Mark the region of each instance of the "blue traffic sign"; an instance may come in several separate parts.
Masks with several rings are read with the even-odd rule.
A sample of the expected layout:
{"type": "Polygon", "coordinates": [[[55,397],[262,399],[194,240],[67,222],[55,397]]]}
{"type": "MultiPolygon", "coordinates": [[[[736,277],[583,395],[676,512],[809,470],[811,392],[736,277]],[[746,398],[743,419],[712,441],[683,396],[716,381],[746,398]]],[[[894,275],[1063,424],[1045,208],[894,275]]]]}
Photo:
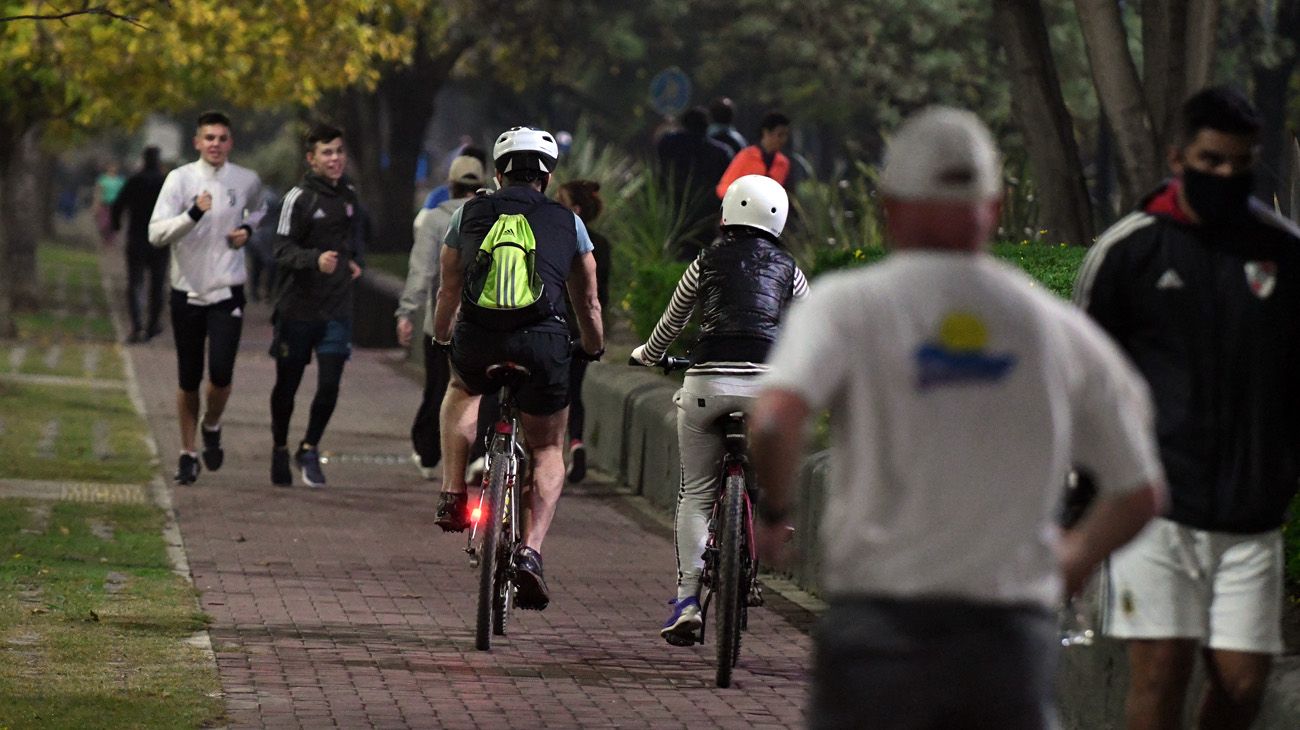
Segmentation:
{"type": "Polygon", "coordinates": [[[656,74],[650,82],[650,100],[652,108],[659,114],[665,116],[676,116],[685,110],[690,101],[691,93],[691,83],[689,77],[678,67],[674,66],[665,69],[656,74]]]}

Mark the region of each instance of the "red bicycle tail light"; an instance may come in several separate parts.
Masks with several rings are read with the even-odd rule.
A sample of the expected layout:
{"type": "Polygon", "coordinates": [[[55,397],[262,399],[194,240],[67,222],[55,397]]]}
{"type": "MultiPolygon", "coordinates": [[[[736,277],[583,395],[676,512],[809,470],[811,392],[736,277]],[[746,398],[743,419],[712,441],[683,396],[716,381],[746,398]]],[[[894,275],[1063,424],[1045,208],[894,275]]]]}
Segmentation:
{"type": "Polygon", "coordinates": [[[474,507],[473,508],[471,514],[471,522],[476,523],[480,522],[482,512],[481,501],[480,499],[480,504],[474,507]]]}

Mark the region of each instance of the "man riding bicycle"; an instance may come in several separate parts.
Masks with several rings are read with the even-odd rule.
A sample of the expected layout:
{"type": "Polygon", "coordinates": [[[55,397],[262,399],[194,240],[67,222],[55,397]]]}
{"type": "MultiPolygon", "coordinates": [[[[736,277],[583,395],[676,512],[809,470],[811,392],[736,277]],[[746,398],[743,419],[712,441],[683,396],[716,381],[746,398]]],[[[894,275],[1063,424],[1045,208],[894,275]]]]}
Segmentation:
{"type": "Polygon", "coordinates": [[[766,372],[766,358],[777,333],[780,316],[791,301],[808,296],[808,282],[779,239],[788,215],[788,199],[783,187],[769,177],[748,174],[736,180],[725,193],[722,203],[722,237],[700,253],[683,275],[668,306],[646,343],[633,350],[632,357],[647,365],[657,364],[686,324],[697,302],[702,306],[701,334],[691,353],[692,364],[677,395],[679,448],[682,474],[675,524],[678,591],[671,614],[659,633],[672,645],[696,644],[703,622],[698,595],[710,513],[725,444],[715,422],[730,412],[747,411],[759,393],[758,376],[766,372]]]}
{"type": "Polygon", "coordinates": [[[580,218],[543,194],[558,160],[558,146],[548,131],[516,126],[498,136],[492,152],[500,190],[492,195],[482,192],[453,214],[440,259],[441,275],[434,315],[434,340],[449,350],[452,377],[440,413],[443,460],[443,487],[435,522],[446,531],[462,531],[469,526],[465,478],[467,453],[475,432],[479,397],[500,387],[486,376],[487,366],[508,361],[527,368],[529,375],[518,388],[517,399],[525,439],[532,452],[533,487],[523,544],[515,554],[518,585],[517,604],[520,608],[542,610],[550,602],[542,571],[541,546],[556,510],[564,479],[563,447],[569,400],[568,385],[571,348],[562,297],[567,284],[581,335],[579,356],[597,360],[602,353],[604,340],[592,243],[580,218]],[[480,248],[499,217],[522,214],[535,241],[534,270],[542,285],[542,297],[537,303],[538,319],[520,322],[518,316],[498,317],[479,307],[462,307],[462,296],[480,248]]]}

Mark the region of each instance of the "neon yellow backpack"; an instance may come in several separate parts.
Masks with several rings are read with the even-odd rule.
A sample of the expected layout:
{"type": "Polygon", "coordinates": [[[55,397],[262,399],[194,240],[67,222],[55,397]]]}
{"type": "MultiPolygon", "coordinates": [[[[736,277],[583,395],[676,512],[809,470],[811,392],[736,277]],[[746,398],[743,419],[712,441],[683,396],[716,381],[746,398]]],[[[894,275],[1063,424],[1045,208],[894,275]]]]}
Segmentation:
{"type": "Polygon", "coordinates": [[[530,225],[523,214],[499,214],[475,254],[475,261],[469,269],[462,304],[466,318],[479,324],[497,329],[512,330],[540,320],[550,315],[549,303],[544,294],[544,285],[536,271],[536,242],[530,225]]]}

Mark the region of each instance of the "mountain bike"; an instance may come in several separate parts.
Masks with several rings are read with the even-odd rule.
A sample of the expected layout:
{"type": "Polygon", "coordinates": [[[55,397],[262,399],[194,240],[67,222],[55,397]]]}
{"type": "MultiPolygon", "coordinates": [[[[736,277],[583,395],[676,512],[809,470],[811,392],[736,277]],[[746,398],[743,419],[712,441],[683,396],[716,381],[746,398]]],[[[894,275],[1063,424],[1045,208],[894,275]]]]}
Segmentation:
{"type": "Polygon", "coordinates": [[[500,385],[500,416],[491,433],[478,503],[471,511],[466,551],[471,557],[471,565],[480,570],[477,612],[476,649],[490,651],[491,635],[505,635],[516,592],[516,575],[513,558],[515,551],[522,542],[523,514],[523,486],[527,473],[527,453],[522,442],[519,413],[515,400],[516,389],[530,374],[525,368],[510,361],[489,366],[486,372],[490,381],[500,385]]]}
{"type": "MultiPolygon", "coordinates": [[[[704,644],[711,610],[716,622],[716,685],[723,688],[730,687],[732,671],[739,661],[742,631],[747,629],[749,608],[763,603],[754,535],[753,506],[757,499],[756,486],[748,461],[745,413],[733,412],[718,419],[717,425],[724,439],[724,450],[715,497],[710,514],[701,580],[701,617],[703,621],[698,642],[704,644]]],[[[658,363],[665,373],[689,367],[690,359],[668,356],[658,363]]],[[[640,362],[630,358],[629,364],[641,366],[640,362]]]]}

